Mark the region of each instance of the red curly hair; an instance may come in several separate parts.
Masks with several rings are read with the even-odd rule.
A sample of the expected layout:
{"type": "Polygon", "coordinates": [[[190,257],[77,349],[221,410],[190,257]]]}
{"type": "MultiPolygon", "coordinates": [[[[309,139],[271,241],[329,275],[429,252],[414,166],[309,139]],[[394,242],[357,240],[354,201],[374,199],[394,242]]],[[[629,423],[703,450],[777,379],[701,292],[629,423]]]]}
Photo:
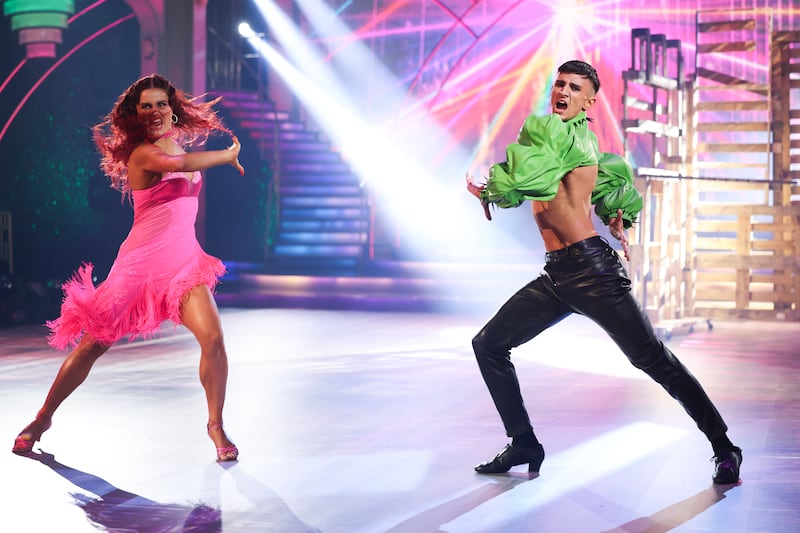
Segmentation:
{"type": "Polygon", "coordinates": [[[101,168],[110,178],[112,187],[123,192],[127,192],[127,166],[131,154],[136,147],[147,141],[146,127],[142,119],[137,113],[137,107],[142,92],[147,89],[162,89],[167,93],[169,106],[179,121],[173,126],[179,130],[178,139],[183,146],[191,146],[204,143],[210,134],[216,132],[232,134],[212,108],[222,98],[218,97],[208,102],[199,101],[200,97],[192,97],[175,87],[165,78],[157,74],[152,74],[139,79],[120,95],[110,113],[99,123],[92,128],[94,140],[102,156],[101,168]]]}

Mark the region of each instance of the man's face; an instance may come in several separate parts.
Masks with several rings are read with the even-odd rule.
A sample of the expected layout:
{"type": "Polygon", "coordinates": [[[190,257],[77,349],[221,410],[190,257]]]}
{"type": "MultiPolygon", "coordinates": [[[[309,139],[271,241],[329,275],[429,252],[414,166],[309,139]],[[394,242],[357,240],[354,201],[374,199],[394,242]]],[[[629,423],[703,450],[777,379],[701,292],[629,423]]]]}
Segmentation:
{"type": "Polygon", "coordinates": [[[551,94],[551,105],[552,113],[559,115],[563,122],[571,119],[578,115],[581,111],[587,111],[595,102],[595,92],[591,81],[582,75],[571,73],[559,73],[552,87],[551,94]]]}

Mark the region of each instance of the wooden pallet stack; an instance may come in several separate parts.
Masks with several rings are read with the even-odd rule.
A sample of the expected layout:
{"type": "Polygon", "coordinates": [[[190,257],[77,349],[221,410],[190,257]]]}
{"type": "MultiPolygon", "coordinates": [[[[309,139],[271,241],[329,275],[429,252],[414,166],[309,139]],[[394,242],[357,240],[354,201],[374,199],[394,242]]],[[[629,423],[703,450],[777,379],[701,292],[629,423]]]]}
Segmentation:
{"type": "MultiPolygon", "coordinates": [[[[773,155],[775,167],[775,180],[783,182],[800,182],[800,31],[785,31],[772,33],[771,52],[771,84],[773,88],[773,155]]],[[[793,194],[797,195],[800,191],[795,190],[793,194]]]]}
{"type": "MultiPolygon", "coordinates": [[[[634,239],[634,255],[631,270],[636,272],[634,289],[653,320],[659,322],[690,317],[800,320],[800,192],[800,139],[800,32],[772,32],[772,14],[768,8],[745,11],[702,11],[697,13],[695,71],[687,77],[685,91],[685,112],[681,136],[685,141],[684,161],[675,161],[674,152],[659,154],[655,143],[653,161],[639,162],[638,186],[645,196],[645,210],[634,239]]],[[[631,121],[624,123],[626,135],[641,133],[631,121]]],[[[625,73],[626,82],[636,78],[635,74],[625,73]]],[[[634,29],[634,41],[644,33],[634,29]]],[[[669,130],[664,129],[656,134],[666,137],[669,130]]]]}
{"type": "Polygon", "coordinates": [[[697,13],[697,40],[694,78],[689,86],[690,118],[689,175],[708,178],[692,181],[691,246],[689,312],[698,315],[727,318],[776,319],[800,319],[799,298],[795,276],[800,235],[789,193],[791,186],[777,171],[775,151],[786,152],[775,143],[777,91],[789,80],[781,63],[776,73],[773,56],[772,11],[767,9],[736,11],[701,11],[697,13]]]}
{"type": "Polygon", "coordinates": [[[737,11],[698,11],[696,17],[696,38],[695,71],[689,85],[689,133],[688,175],[716,178],[751,179],[770,179],[770,106],[772,98],[769,71],[771,14],[770,10],[741,10],[737,11]]]}

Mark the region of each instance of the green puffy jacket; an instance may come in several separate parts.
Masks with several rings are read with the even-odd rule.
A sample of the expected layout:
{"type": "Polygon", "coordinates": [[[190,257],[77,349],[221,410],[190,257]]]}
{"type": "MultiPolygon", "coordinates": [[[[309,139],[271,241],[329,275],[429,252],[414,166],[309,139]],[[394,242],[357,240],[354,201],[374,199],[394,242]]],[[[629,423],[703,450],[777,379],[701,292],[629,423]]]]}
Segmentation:
{"type": "Polygon", "coordinates": [[[502,208],[518,207],[526,200],[550,201],[556,196],[561,179],[576,167],[598,165],[598,178],[591,197],[591,201],[599,218],[606,224],[622,209],[624,226],[628,228],[633,224],[642,208],[642,198],[633,186],[633,172],[629,162],[619,155],[599,152],[597,138],[588,128],[588,120],[582,112],[568,121],[562,121],[559,115],[551,114],[543,117],[529,116],[520,131],[517,142],[509,145],[506,151],[506,161],[492,166],[486,187],[481,196],[482,200],[502,208]]]}

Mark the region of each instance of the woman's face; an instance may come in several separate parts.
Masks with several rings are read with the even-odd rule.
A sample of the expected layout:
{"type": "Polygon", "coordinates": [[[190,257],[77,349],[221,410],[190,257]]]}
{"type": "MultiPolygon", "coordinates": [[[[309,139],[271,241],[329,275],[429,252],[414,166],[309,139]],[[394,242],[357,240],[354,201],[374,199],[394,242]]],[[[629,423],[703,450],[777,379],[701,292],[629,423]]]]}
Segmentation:
{"type": "Polygon", "coordinates": [[[159,138],[169,130],[173,125],[172,121],[173,113],[168,100],[168,94],[164,89],[154,88],[149,88],[142,91],[136,108],[137,112],[137,116],[142,117],[146,125],[148,137],[155,139],[159,138]]]}

